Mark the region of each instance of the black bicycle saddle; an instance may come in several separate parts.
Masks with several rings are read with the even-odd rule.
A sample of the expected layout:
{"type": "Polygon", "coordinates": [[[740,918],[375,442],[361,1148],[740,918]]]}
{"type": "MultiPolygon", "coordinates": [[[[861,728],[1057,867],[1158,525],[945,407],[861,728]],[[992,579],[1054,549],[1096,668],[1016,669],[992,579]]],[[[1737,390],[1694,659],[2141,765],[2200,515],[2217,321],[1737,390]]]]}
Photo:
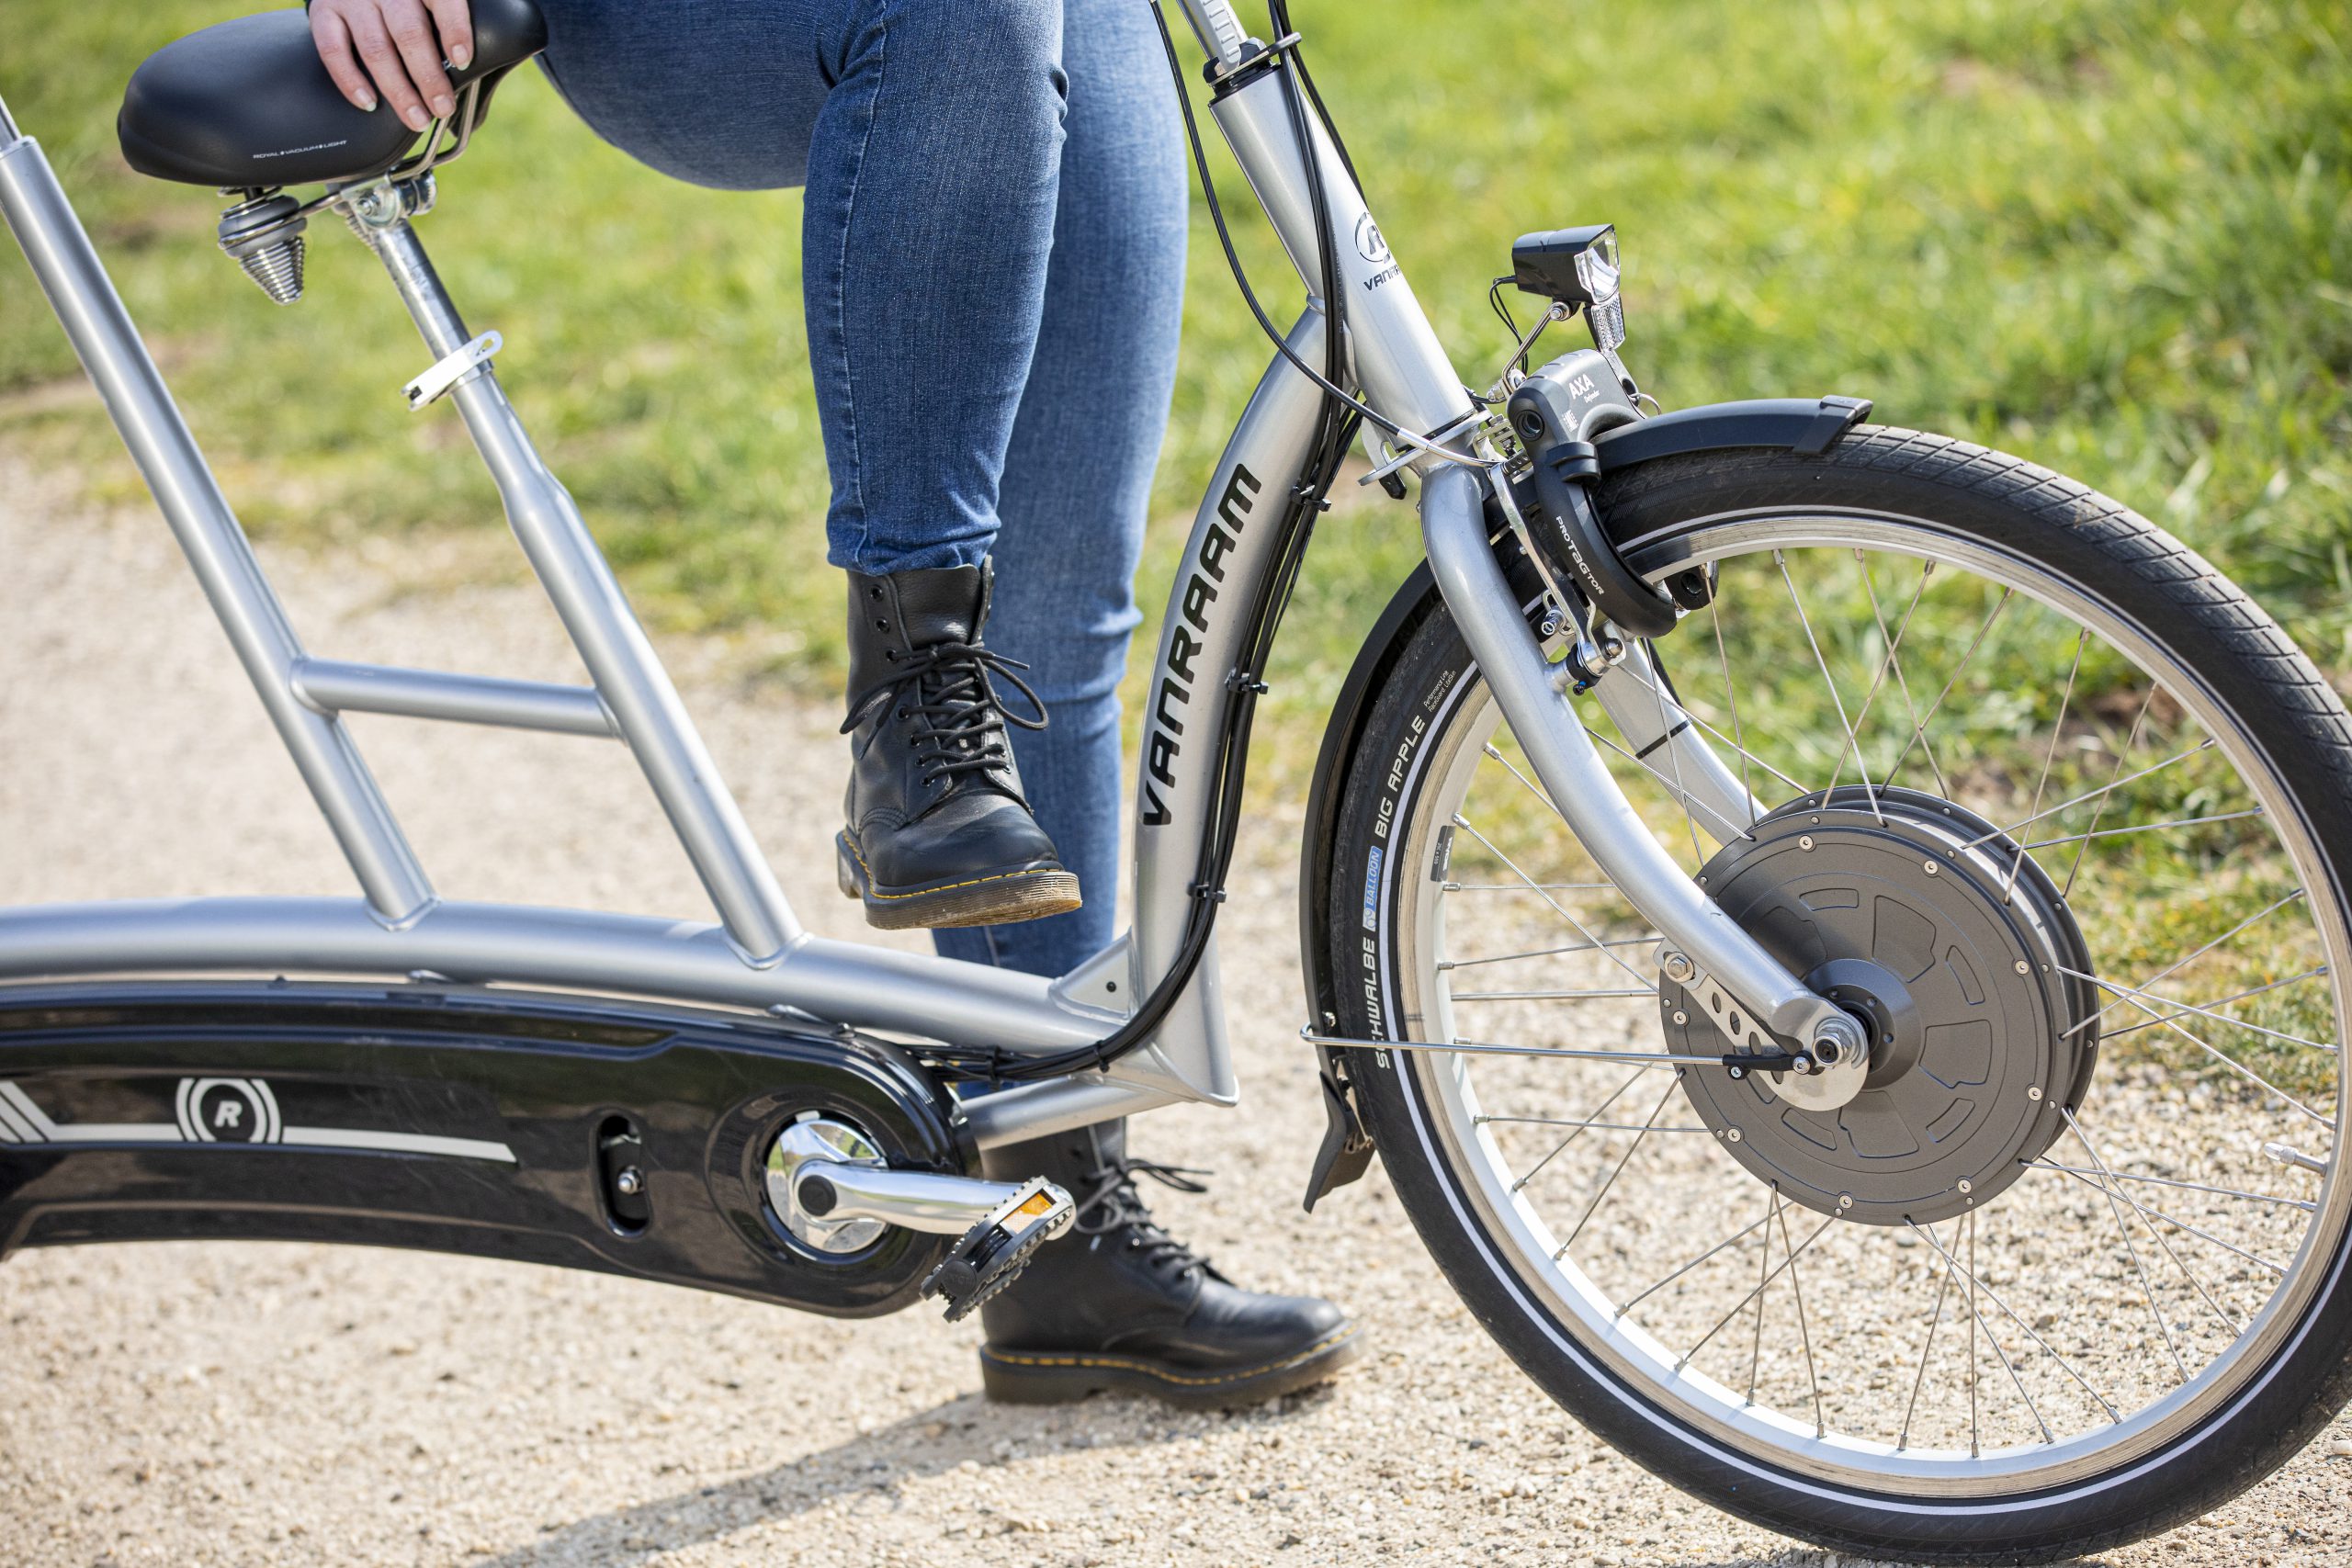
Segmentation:
{"type": "MultiPolygon", "coordinates": [[[[360,111],[344,97],[317,55],[304,10],[286,8],[233,19],[178,39],[146,60],[131,76],[118,119],[119,141],[132,169],[155,177],[209,186],[252,188],[359,179],[383,172],[409,152],[418,140],[384,100],[372,111],[360,111]]],[[[468,69],[448,73],[454,85],[492,81],[544,49],[547,28],[536,0],[471,0],[475,56],[468,69]]]]}

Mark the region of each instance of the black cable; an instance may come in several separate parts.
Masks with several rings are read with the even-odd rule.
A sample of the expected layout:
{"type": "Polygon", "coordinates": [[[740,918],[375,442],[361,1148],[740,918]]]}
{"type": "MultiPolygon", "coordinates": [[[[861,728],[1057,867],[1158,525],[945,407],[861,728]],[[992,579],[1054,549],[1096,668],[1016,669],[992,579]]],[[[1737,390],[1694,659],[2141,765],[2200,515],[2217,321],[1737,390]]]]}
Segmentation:
{"type": "MultiPolygon", "coordinates": [[[[1294,49],[1291,59],[1296,69],[1299,80],[1330,137],[1335,151],[1351,181],[1362,191],[1363,183],[1343,140],[1339,135],[1335,122],[1325,105],[1302,54],[1294,49]]],[[[1289,20],[1286,0],[1270,0],[1270,19],[1277,37],[1292,36],[1295,31],[1289,20]]]]}
{"type": "MultiPolygon", "coordinates": [[[[1237,284],[1266,333],[1289,361],[1324,389],[1314,434],[1279,526],[1279,555],[1253,605],[1217,743],[1216,772],[1208,805],[1208,821],[1190,895],[1194,899],[1174,962],[1131,1017],[1112,1033],[1091,1044],[1043,1055],[1010,1052],[1001,1047],[933,1046],[918,1053],[926,1063],[943,1072],[994,1082],[1033,1081],[1104,1066],[1149,1041],[1189,985],[1207,948],[1238,839],[1255,705],[1280,625],[1295,589],[1313,526],[1364,417],[1394,434],[1401,432],[1338,387],[1344,363],[1344,301],[1338,293],[1337,259],[1327,199],[1300,94],[1286,70],[1300,65],[1295,47],[1274,68],[1285,72],[1283,85],[1295,134],[1306,156],[1326,306],[1326,373],[1318,375],[1290,348],[1250,291],[1218,206],[1171,36],[1157,0],[1153,6],[1203,188],[1237,284]]],[[[1325,130],[1352,179],[1352,167],[1326,115],[1325,130]]],[[[1309,82],[1303,84],[1319,116],[1324,110],[1309,82]]]]}
{"type": "Polygon", "coordinates": [[[1182,107],[1191,150],[1205,201],[1236,286],[1266,336],[1283,356],[1321,388],[1329,397],[1338,399],[1363,420],[1393,435],[1406,435],[1402,428],[1354,397],[1301,359],[1265,311],[1250,286],[1233,243],[1218,199],[1172,39],[1158,0],[1153,0],[1152,7],[1182,107]]]}

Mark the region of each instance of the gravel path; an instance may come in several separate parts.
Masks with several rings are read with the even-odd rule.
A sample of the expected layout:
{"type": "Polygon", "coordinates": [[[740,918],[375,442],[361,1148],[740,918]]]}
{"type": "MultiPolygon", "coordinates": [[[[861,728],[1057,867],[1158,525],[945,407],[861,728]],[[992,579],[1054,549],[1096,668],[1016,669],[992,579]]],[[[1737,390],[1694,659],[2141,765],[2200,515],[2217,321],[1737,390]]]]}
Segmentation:
{"type": "MultiPolygon", "coordinates": [[[[1309,1065],[1296,1043],[1290,821],[1270,821],[1247,840],[1225,945],[1246,1108],[1161,1111],[1140,1124],[1142,1152],[1219,1171],[1211,1196],[1161,1204],[1180,1230],[1246,1282],[1331,1292],[1362,1315],[1376,1352],[1334,1386],[1249,1414],[1193,1416],[1122,1400],[1053,1411],[995,1409],[978,1397],[975,1325],[943,1326],[927,1310],[853,1325],[631,1280],[431,1256],[306,1246],[186,1244],[28,1253],[0,1269],[0,1560],[11,1563],[1821,1563],[1825,1556],[1733,1521],[1654,1481],[1577,1429],[1501,1357],[1445,1290],[1377,1173],[1308,1219],[1296,1203],[1320,1121],[1309,1065]]],[[[93,517],[1,454],[0,901],[220,892],[348,892],[347,878],[154,514],[93,517]]],[[[705,915],[688,871],[622,753],[582,741],[362,719],[361,739],[441,887],[463,896],[705,915]]],[[[493,539],[272,560],[299,626],[322,652],[571,679],[553,618],[493,539]]],[[[868,934],[830,885],[841,750],[828,712],[746,679],[757,645],[672,642],[666,649],[723,767],[812,926],[831,935],[868,934]]],[[[2352,1562],[2352,1425],[2342,1422],[2268,1483],[2192,1527],[2109,1556],[2113,1564],[2352,1562]]]]}

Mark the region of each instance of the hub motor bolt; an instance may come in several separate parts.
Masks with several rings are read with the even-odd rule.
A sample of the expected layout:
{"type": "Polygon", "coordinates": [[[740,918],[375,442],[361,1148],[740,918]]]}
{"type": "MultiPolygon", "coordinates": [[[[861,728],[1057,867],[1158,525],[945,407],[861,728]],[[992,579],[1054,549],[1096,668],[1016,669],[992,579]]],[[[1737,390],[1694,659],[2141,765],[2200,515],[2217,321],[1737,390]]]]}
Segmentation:
{"type": "Polygon", "coordinates": [[[1866,1038],[1860,1028],[1852,1018],[1841,1013],[1824,1020],[1816,1026],[1812,1043],[1813,1055],[1824,1065],[1834,1065],[1849,1053],[1859,1053],[1866,1047],[1866,1038]]]}

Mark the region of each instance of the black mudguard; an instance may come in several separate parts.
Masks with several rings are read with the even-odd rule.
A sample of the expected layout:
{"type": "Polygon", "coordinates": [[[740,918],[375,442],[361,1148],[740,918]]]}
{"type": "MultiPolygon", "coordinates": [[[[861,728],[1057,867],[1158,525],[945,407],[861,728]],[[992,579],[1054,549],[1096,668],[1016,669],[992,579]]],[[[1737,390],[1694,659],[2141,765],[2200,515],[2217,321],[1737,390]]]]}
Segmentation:
{"type": "MultiPolygon", "coordinates": [[[[1310,1018],[1318,1032],[1337,1029],[1339,976],[1333,972],[1328,912],[1330,855],[1343,789],[1371,707],[1408,636],[1437,605],[1435,583],[1425,562],[1408,578],[1368,635],[1334,703],[1311,783],[1303,835],[1300,881],[1302,965],[1310,1018]]],[[[1871,412],[1871,402],[1847,396],[1736,401],[1680,410],[1607,431],[1590,443],[1603,474],[1657,459],[1693,452],[1750,447],[1824,454],[1871,412]]],[[[1318,1047],[1328,1125],[1305,1200],[1308,1210],[1329,1190],[1361,1177],[1373,1151],[1350,1099],[1341,1055],[1318,1047]]],[[[1498,529],[1497,550],[1508,553],[1507,574],[1532,610],[1540,598],[1540,581],[1510,536],[1498,529]]]]}
{"type": "Polygon", "coordinates": [[[978,1165],[949,1098],[892,1046],[843,1033],[828,1035],[750,1016],[444,987],[238,983],[62,987],[0,991],[0,1255],[32,1247],[122,1240],[216,1238],[311,1240],[414,1247],[633,1275],[841,1316],[871,1316],[910,1303],[946,1240],[894,1227],[865,1251],[831,1258],[800,1248],[765,1205],[762,1161],[775,1130],[810,1111],[844,1118],[865,1130],[894,1166],[967,1173],[978,1165]]]}

